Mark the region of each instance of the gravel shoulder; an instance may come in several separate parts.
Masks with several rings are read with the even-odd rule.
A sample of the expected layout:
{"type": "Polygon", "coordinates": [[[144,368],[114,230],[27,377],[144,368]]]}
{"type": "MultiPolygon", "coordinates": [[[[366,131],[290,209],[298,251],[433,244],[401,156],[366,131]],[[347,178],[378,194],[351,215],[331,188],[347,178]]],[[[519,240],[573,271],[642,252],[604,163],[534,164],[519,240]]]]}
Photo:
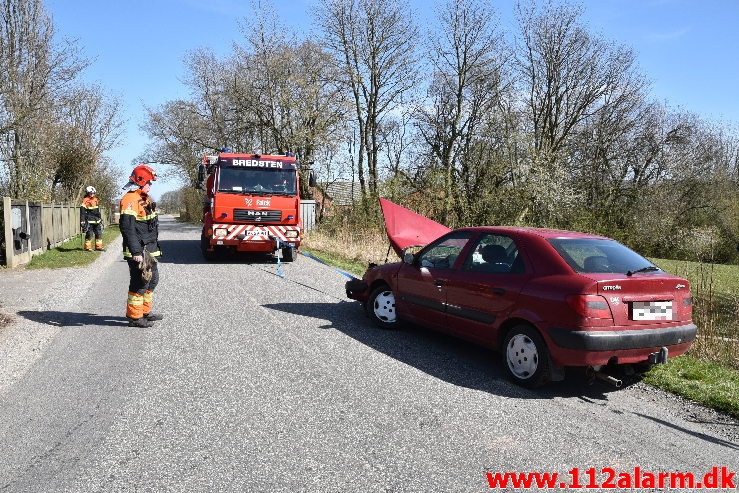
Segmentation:
{"type": "MultiPolygon", "coordinates": [[[[42,355],[44,350],[59,332],[61,326],[38,321],[26,316],[29,312],[58,312],[77,311],[81,308],[93,282],[105,275],[110,264],[121,260],[121,238],[117,237],[107,248],[96,261],[83,268],[51,269],[28,270],[24,269],[0,269],[0,313],[7,322],[0,326],[0,376],[0,393],[19,379],[42,355]]],[[[120,280],[122,292],[126,289],[125,284],[128,280],[120,280]]]]}

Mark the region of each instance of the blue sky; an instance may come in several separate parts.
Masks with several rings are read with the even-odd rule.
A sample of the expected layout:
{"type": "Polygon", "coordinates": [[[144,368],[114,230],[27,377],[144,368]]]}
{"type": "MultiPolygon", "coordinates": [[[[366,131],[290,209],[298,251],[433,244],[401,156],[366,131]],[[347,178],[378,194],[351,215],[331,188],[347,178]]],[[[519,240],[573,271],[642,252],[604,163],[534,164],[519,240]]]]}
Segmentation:
{"type": "MultiPolygon", "coordinates": [[[[100,85],[109,93],[121,97],[126,123],[122,145],[108,153],[116,164],[127,172],[146,144],[146,136],[138,129],[144,118],[144,106],[157,108],[166,101],[189,96],[181,81],[184,75],[184,58],[189,51],[207,46],[220,55],[230,54],[233,43],[243,40],[238,24],[253,11],[248,0],[44,0],[59,36],[76,39],[86,57],[95,59],[82,78],[100,85]]],[[[592,0],[582,3],[585,7],[584,20],[592,32],[634,49],[642,71],[652,82],[652,96],[674,108],[694,112],[707,119],[739,125],[739,26],[739,0],[592,0]]],[[[283,24],[302,33],[310,32],[310,10],[315,0],[252,0],[273,4],[283,24]]],[[[490,0],[500,17],[502,29],[513,31],[515,0],[490,0]]],[[[422,18],[430,18],[433,12],[432,1],[414,0],[415,8],[422,18]]],[[[176,181],[163,179],[158,182],[152,192],[154,196],[180,186],[176,181]]]]}

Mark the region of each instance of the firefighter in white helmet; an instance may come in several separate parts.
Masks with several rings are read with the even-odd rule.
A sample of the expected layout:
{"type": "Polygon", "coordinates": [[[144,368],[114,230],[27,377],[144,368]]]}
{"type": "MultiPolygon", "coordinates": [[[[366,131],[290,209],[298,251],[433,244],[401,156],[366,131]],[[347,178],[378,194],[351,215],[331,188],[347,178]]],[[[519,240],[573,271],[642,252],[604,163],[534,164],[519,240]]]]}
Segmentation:
{"type": "Polygon", "coordinates": [[[141,164],[133,169],[129,183],[123,188],[127,190],[120,202],[120,216],[119,223],[123,244],[123,255],[129,265],[130,278],[125,316],[129,319],[129,326],[140,327],[151,327],[154,321],[161,320],[164,316],[151,312],[154,292],[159,280],[158,264],[156,260],[161,254],[158,241],[158,220],[155,203],[150,200],[149,193],[152,182],[157,180],[156,172],[150,166],[141,164]]]}
{"type": "Polygon", "coordinates": [[[104,252],[102,236],[102,223],[101,212],[99,206],[99,200],[96,194],[96,189],[92,186],[87,186],[85,195],[82,200],[80,208],[80,221],[81,229],[85,234],[84,251],[92,251],[92,238],[95,237],[95,250],[104,252]]]}

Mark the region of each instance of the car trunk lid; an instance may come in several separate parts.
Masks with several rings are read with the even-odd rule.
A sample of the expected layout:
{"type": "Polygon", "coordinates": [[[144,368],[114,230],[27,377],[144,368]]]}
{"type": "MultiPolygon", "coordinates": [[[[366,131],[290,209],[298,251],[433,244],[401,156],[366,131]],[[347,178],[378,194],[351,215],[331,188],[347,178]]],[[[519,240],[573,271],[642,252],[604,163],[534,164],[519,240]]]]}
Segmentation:
{"type": "Polygon", "coordinates": [[[692,300],[690,292],[689,283],[684,279],[665,274],[637,274],[630,276],[618,276],[602,274],[581,274],[596,281],[597,294],[606,299],[614,319],[615,325],[630,326],[683,323],[690,322],[692,315],[692,300]]]}

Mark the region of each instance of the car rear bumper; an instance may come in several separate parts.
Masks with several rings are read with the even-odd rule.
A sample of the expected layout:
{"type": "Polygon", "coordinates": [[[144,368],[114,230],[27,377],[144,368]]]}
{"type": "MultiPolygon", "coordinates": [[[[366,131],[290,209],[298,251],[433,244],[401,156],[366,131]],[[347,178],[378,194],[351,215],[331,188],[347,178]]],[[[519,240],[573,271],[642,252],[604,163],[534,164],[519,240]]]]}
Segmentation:
{"type": "Polygon", "coordinates": [[[679,326],[655,329],[604,331],[576,331],[559,328],[549,328],[548,333],[554,343],[563,348],[582,351],[614,351],[673,346],[692,342],[696,338],[697,328],[695,324],[688,324],[679,326]]]}

